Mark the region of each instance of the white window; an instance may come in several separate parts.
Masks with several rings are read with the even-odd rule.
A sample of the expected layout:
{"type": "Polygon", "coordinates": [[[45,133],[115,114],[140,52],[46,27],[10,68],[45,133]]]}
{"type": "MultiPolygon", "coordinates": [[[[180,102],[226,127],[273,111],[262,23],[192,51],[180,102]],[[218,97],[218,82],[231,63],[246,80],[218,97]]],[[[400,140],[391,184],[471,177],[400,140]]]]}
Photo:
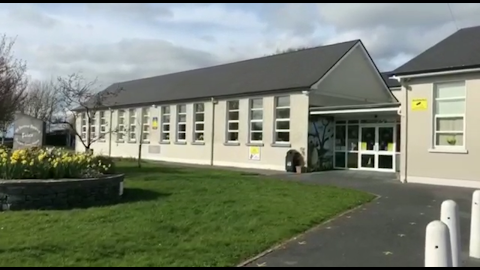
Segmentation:
{"type": "Polygon", "coordinates": [[[186,140],[186,118],[187,120],[186,105],[184,104],[180,105],[177,105],[177,133],[176,140],[180,142],[186,140]]]}
{"type": "Polygon", "coordinates": [[[249,141],[252,142],[262,142],[263,140],[263,101],[262,97],[257,99],[251,99],[249,102],[249,110],[250,108],[249,117],[250,121],[249,126],[249,141]]]}
{"type": "Polygon", "coordinates": [[[97,127],[96,118],[96,113],[97,112],[93,111],[89,113],[90,115],[90,142],[91,142],[97,139],[97,134],[96,125],[97,127]]]}
{"type": "Polygon", "coordinates": [[[434,147],[464,147],[465,131],[465,99],[466,95],[465,82],[450,82],[448,83],[440,83],[435,85],[434,94],[434,143],[434,147]]]}
{"type": "Polygon", "coordinates": [[[274,140],[277,143],[285,143],[290,141],[290,96],[284,96],[282,97],[276,97],[275,100],[275,124],[274,122],[275,127],[274,140]]]}
{"type": "Polygon", "coordinates": [[[86,137],[87,133],[87,122],[86,113],[82,113],[80,119],[81,117],[81,136],[82,140],[85,140],[87,136],[86,137]]]}
{"type": "Polygon", "coordinates": [[[136,109],[129,109],[129,124],[128,128],[129,138],[128,137],[129,142],[136,142],[136,133],[137,120],[136,109]]]}
{"type": "Polygon", "coordinates": [[[144,142],[148,143],[150,140],[150,108],[142,108],[142,142],[144,142]]]}
{"type": "Polygon", "coordinates": [[[227,142],[238,142],[239,132],[239,101],[237,100],[235,101],[228,101],[227,104],[227,142]]]}
{"type": "Polygon", "coordinates": [[[204,104],[202,103],[200,104],[194,104],[194,141],[197,142],[203,142],[204,140],[204,119],[205,115],[204,104]]]}
{"type": "Polygon", "coordinates": [[[118,124],[117,137],[117,141],[122,142],[126,141],[125,140],[125,135],[126,132],[125,123],[126,125],[125,116],[126,115],[125,110],[119,110],[118,113],[118,124]]]}
{"type": "Polygon", "coordinates": [[[161,109],[161,141],[166,142],[170,141],[170,106],[162,106],[161,109]]]}
{"type": "Polygon", "coordinates": [[[101,111],[99,112],[100,116],[100,121],[99,125],[100,131],[100,135],[99,135],[100,140],[104,141],[105,139],[105,135],[107,132],[107,124],[105,111],[101,111]]]}

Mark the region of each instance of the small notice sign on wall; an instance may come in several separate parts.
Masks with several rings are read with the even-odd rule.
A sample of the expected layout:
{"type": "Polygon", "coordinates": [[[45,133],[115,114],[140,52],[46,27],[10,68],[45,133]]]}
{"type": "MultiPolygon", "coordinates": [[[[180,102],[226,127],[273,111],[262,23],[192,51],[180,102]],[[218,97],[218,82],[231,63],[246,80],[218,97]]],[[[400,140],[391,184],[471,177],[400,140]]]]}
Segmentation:
{"type": "Polygon", "coordinates": [[[425,98],[421,98],[423,99],[413,99],[411,105],[412,112],[413,111],[424,111],[428,109],[427,103],[427,99],[425,98]]]}
{"type": "Polygon", "coordinates": [[[157,117],[153,117],[152,120],[152,129],[154,130],[158,129],[158,119],[157,117]]]}
{"type": "Polygon", "coordinates": [[[260,159],[260,147],[249,147],[249,158],[250,160],[254,160],[259,161],[260,159]]]}

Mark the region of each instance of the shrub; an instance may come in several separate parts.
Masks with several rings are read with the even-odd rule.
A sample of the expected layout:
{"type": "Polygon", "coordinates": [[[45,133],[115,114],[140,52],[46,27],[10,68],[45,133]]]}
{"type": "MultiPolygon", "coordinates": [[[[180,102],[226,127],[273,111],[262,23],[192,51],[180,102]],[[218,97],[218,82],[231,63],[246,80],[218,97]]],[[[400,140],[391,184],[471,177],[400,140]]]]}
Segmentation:
{"type": "Polygon", "coordinates": [[[75,153],[60,149],[53,148],[49,149],[31,148],[12,151],[5,148],[0,148],[0,179],[42,179],[79,178],[100,177],[108,171],[110,167],[113,167],[113,163],[104,163],[105,160],[85,153],[75,153]]]}

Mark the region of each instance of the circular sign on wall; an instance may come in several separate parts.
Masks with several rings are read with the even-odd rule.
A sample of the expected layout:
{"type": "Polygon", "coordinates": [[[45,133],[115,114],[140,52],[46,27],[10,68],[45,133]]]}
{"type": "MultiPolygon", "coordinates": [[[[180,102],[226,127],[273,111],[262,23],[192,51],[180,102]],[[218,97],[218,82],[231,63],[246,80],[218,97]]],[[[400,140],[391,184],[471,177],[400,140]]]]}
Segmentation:
{"type": "Polygon", "coordinates": [[[35,126],[33,125],[24,125],[17,127],[15,130],[15,142],[23,146],[40,146],[41,144],[42,135],[42,131],[35,126]]]}

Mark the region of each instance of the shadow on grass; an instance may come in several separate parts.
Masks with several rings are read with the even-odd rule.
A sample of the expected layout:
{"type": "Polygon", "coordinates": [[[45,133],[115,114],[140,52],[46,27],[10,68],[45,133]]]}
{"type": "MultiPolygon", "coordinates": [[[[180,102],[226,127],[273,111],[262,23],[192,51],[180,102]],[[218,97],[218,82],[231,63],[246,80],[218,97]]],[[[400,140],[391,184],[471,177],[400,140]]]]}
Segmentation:
{"type": "Polygon", "coordinates": [[[160,199],[164,199],[172,195],[171,193],[161,193],[149,190],[142,189],[136,188],[126,188],[122,197],[118,203],[121,204],[127,203],[131,203],[145,201],[151,201],[160,199]]]}
{"type": "Polygon", "coordinates": [[[186,169],[171,167],[144,167],[140,168],[136,167],[124,167],[121,166],[117,167],[117,172],[121,173],[130,174],[136,174],[153,173],[174,174],[178,174],[185,173],[186,169]]]}
{"type": "Polygon", "coordinates": [[[137,188],[125,188],[122,196],[116,199],[95,201],[89,200],[87,201],[79,199],[77,202],[70,202],[67,204],[39,207],[30,207],[24,210],[41,210],[39,211],[51,210],[66,211],[74,209],[85,209],[99,207],[103,207],[119,205],[140,202],[159,200],[165,199],[172,195],[171,193],[161,193],[149,190],[137,188]]]}
{"type": "Polygon", "coordinates": [[[261,176],[263,175],[259,173],[249,172],[241,172],[240,175],[247,176],[261,176]]]}
{"type": "MultiPolygon", "coordinates": [[[[125,188],[123,195],[119,199],[110,201],[101,201],[97,202],[80,204],[80,205],[68,208],[71,209],[75,208],[78,209],[85,209],[95,207],[101,207],[118,205],[125,204],[140,202],[152,201],[157,200],[168,198],[172,193],[161,193],[149,190],[137,188],[125,188]]],[[[68,210],[67,208],[62,210],[68,210]]]]}

